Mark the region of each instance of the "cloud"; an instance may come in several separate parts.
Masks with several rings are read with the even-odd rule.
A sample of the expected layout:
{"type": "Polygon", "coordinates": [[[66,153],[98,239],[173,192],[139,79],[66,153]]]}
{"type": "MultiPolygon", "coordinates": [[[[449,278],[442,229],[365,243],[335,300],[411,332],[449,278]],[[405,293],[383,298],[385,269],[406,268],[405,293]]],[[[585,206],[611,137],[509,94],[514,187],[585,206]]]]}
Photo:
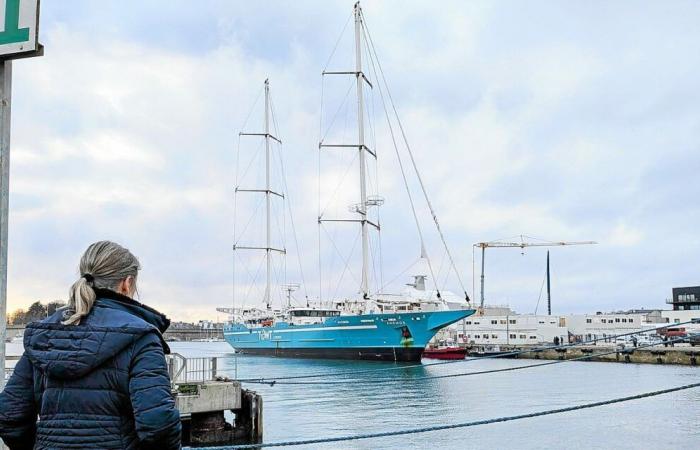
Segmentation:
{"type": "MultiPolygon", "coordinates": [[[[700,162],[697,75],[698,4],[650,5],[632,11],[622,5],[465,3],[365,2],[365,13],[419,168],[467,287],[471,291],[472,243],[525,233],[553,240],[599,240],[600,246],[553,250],[557,312],[644,306],[661,307],[672,285],[697,284],[697,275],[686,259],[700,248],[694,225],[700,217],[695,169],[700,162]]],[[[41,38],[47,49],[44,57],[14,63],[9,292],[10,308],[65,296],[81,252],[93,240],[108,238],[123,242],[143,260],[142,297],[182,321],[215,316],[214,307],[231,304],[232,295],[233,193],[238,134],[267,76],[271,79],[274,101],[306,288],[310,296],[318,295],[317,169],[322,70],[353,5],[345,2],[214,2],[194,8],[189,2],[147,3],[126,9],[118,2],[93,3],[75,0],[66,5],[43,4],[41,38]]],[[[376,89],[366,97],[376,109],[371,136],[379,156],[379,177],[371,176],[372,187],[387,199],[381,211],[383,275],[379,270],[378,239],[373,238],[373,286],[396,277],[419,256],[420,246],[376,89]]],[[[542,281],[542,253],[532,251],[520,256],[506,252],[489,252],[487,301],[530,311],[542,281]]],[[[324,291],[353,296],[357,290],[358,250],[345,262],[325,241],[324,291]]],[[[441,269],[440,287],[460,292],[454,275],[444,282],[445,258],[414,175],[408,176],[430,255],[441,269]]],[[[337,160],[325,160],[320,187],[329,199],[354,156],[348,153],[337,160]]],[[[328,212],[345,214],[356,195],[357,170],[351,169],[328,212]]],[[[246,272],[238,265],[237,299],[256,303],[262,292],[240,277],[253,278],[260,260],[252,258],[246,272]]],[[[328,225],[328,232],[346,254],[353,247],[357,229],[328,225]]],[[[352,96],[334,137],[354,138],[352,96]]],[[[287,280],[300,281],[295,244],[288,235],[287,280]]],[[[323,85],[326,103],[342,99],[347,87],[344,80],[323,85]]],[[[351,50],[347,31],[332,64],[342,69],[351,50]]],[[[259,103],[247,126],[251,131],[262,125],[259,103]]],[[[400,289],[407,276],[397,278],[391,288],[400,289]]],[[[291,231],[289,218],[275,227],[291,231]]]]}

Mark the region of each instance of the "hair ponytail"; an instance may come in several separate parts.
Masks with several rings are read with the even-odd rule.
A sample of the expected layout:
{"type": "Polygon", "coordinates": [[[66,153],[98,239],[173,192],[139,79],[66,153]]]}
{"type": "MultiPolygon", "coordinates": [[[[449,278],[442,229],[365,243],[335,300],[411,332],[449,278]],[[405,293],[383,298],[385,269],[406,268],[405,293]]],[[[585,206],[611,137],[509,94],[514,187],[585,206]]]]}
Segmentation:
{"type": "Polygon", "coordinates": [[[82,275],[71,287],[69,293],[69,304],[72,315],[62,322],[65,325],[79,324],[82,318],[86,316],[91,310],[94,304],[96,297],[95,291],[88,283],[87,279],[82,275]]]}
{"type": "Polygon", "coordinates": [[[94,288],[102,288],[116,291],[120,282],[128,277],[132,277],[135,286],[136,278],[140,265],[137,258],[127,249],[111,241],[99,241],[89,246],[81,258],[79,268],[81,276],[71,287],[69,291],[69,302],[66,315],[70,314],[62,323],[66,325],[78,325],[84,317],[88,315],[92,309],[96,299],[96,294],[94,288]]]}

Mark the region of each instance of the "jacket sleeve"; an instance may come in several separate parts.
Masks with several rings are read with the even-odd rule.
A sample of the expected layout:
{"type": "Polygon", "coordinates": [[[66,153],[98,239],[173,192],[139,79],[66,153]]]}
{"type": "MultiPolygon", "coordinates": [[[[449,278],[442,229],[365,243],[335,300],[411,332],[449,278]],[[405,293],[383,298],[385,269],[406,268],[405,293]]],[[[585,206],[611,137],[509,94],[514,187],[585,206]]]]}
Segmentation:
{"type": "Polygon", "coordinates": [[[175,406],[162,345],[160,339],[156,333],[148,333],[136,343],[130,371],[129,386],[131,401],[135,418],[136,431],[143,448],[151,447],[166,450],[176,450],[181,448],[181,425],[179,413],[175,406]]]}
{"type": "Polygon", "coordinates": [[[36,436],[37,411],[34,396],[33,366],[26,356],[22,356],[15,367],[14,371],[5,388],[0,395],[0,435],[8,447],[12,450],[24,450],[33,448],[36,436]]]}

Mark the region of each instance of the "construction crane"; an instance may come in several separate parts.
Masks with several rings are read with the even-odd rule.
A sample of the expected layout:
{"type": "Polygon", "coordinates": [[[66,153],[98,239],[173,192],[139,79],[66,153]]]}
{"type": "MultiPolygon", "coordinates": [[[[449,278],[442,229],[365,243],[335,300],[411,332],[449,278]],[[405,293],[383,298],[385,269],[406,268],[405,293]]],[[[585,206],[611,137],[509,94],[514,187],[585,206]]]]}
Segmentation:
{"type": "MultiPolygon", "coordinates": [[[[520,239],[520,242],[508,242],[504,240],[498,240],[486,242],[475,243],[472,247],[481,249],[481,266],[480,289],[480,305],[483,311],[484,303],[484,286],[485,274],[484,270],[485,260],[485,252],[486,248],[518,248],[523,249],[526,247],[541,247],[564,246],[598,244],[594,241],[574,241],[564,242],[548,241],[525,235],[514,236],[520,239]]],[[[551,298],[549,282],[548,283],[548,314],[551,315],[551,298]]],[[[547,269],[549,272],[549,256],[547,262],[547,269]]]]}

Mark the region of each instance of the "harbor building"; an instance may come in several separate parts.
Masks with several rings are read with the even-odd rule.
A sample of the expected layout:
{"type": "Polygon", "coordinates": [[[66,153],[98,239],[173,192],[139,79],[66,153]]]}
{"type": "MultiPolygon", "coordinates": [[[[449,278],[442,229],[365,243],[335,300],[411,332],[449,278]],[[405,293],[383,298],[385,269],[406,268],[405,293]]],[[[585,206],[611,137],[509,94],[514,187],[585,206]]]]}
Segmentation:
{"type": "Polygon", "coordinates": [[[693,320],[700,320],[700,310],[665,310],[660,313],[663,318],[662,322],[673,324],[678,324],[683,323],[685,324],[681,326],[686,329],[687,332],[700,333],[700,323],[685,323],[693,320]]]}
{"type": "Polygon", "coordinates": [[[598,339],[636,331],[640,331],[646,328],[654,328],[664,321],[659,310],[638,310],[636,311],[616,312],[606,313],[598,312],[594,314],[571,315],[564,317],[565,325],[571,335],[572,339],[581,341],[586,340],[598,339]]]}
{"type": "Polygon", "coordinates": [[[672,288],[672,299],[667,299],[666,303],[672,305],[673,311],[693,310],[700,311],[700,286],[694,286],[692,287],[680,287],[672,288]]]}
{"type": "Polygon", "coordinates": [[[456,342],[480,346],[508,346],[537,345],[552,343],[601,339],[605,340],[617,335],[659,327],[664,324],[685,322],[690,320],[691,311],[634,310],[611,312],[598,312],[593,314],[549,315],[518,314],[506,306],[484,307],[481,315],[475,315],[451,327],[450,337],[456,342]]]}
{"type": "Polygon", "coordinates": [[[453,326],[453,334],[458,342],[464,342],[476,345],[536,345],[554,342],[556,337],[560,342],[564,342],[567,337],[567,330],[561,316],[539,315],[519,315],[507,307],[485,307],[482,315],[467,318],[461,326],[457,325],[453,326]]]}

